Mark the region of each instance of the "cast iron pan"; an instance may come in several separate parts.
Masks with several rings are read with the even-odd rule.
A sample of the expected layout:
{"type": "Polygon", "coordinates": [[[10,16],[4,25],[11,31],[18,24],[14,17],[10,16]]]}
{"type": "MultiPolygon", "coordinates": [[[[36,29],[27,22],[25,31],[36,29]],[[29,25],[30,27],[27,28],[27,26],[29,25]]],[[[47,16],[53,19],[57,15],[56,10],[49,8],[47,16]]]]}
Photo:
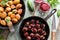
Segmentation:
{"type": "MultiPolygon", "coordinates": [[[[17,26],[20,22],[24,16],[25,12],[25,5],[23,1],[24,0],[20,0],[22,1],[20,2],[23,6],[22,7],[23,11],[21,15],[22,18],[15,24],[13,24],[13,26],[17,26]]],[[[9,29],[8,26],[2,26],[0,23],[0,29],[9,29]]]]}
{"type": "Polygon", "coordinates": [[[29,17],[23,20],[19,29],[19,32],[21,40],[26,40],[23,34],[22,29],[27,21],[29,21],[33,19],[36,20],[38,20],[42,23],[46,25],[45,28],[45,32],[46,30],[47,35],[46,35],[44,40],[48,40],[48,39],[50,32],[49,26],[46,21],[47,21],[47,19],[53,15],[56,11],[56,9],[53,9],[51,13],[44,19],[43,19],[40,17],[35,16],[29,17]]]}

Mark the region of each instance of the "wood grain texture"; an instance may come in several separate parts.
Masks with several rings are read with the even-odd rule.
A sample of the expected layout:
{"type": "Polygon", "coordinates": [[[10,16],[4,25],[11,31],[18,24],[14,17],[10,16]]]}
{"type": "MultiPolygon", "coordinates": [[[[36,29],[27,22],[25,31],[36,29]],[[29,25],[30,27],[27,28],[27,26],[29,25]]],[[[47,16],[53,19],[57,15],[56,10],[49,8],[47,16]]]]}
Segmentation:
{"type": "Polygon", "coordinates": [[[58,28],[56,34],[56,40],[60,40],[60,18],[59,16],[59,21],[58,28]]]}
{"type": "Polygon", "coordinates": [[[52,32],[52,33],[51,36],[52,34],[51,40],[56,40],[56,32],[52,32]]]}

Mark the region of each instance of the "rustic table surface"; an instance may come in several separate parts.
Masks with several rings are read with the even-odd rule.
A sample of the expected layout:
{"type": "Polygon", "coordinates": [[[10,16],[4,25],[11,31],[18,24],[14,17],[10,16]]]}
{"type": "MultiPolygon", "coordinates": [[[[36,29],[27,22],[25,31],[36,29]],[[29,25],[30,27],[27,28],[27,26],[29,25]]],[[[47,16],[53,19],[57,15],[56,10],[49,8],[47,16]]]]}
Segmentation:
{"type": "MultiPolygon", "coordinates": [[[[19,28],[22,21],[18,24],[18,26],[15,27],[16,33],[13,34],[9,33],[9,30],[7,30],[4,33],[1,34],[4,36],[4,40],[20,40],[20,37],[19,37],[19,28]],[[3,34],[4,34],[4,35],[3,34]],[[6,34],[6,35],[5,35],[6,34]],[[16,36],[16,37],[15,37],[16,36]]],[[[27,7],[27,0],[24,0],[24,2],[26,7],[26,12],[25,12],[24,20],[26,18],[34,15],[31,14],[31,12],[28,10],[28,7],[27,7]]],[[[48,24],[50,29],[50,34],[48,40],[51,40],[51,32],[52,32],[52,18],[54,17],[53,16],[47,21],[48,24]]],[[[60,25],[58,26],[57,32],[56,32],[56,40],[60,40],[60,29],[59,29],[60,28],[60,25]]],[[[38,10],[35,11],[35,14],[36,16],[40,16],[41,17],[44,18],[46,15],[45,16],[41,16],[40,13],[38,12],[38,10]]],[[[57,19],[57,14],[54,14],[56,18],[57,19]]],[[[46,13],[47,15],[49,12],[46,13]]],[[[34,4],[33,4],[34,5],[34,4]]],[[[51,11],[51,10],[50,11],[51,11]]],[[[57,20],[56,20],[57,21],[57,20]]],[[[58,23],[57,23],[58,24],[58,23]]]]}

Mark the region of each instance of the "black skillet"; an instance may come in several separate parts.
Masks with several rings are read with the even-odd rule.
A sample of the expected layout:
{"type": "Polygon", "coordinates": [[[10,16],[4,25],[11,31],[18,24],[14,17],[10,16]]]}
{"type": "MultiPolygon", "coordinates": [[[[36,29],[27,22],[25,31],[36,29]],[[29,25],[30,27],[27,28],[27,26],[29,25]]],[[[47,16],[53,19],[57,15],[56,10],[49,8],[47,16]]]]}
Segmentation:
{"type": "MultiPolygon", "coordinates": [[[[20,22],[23,17],[24,17],[25,11],[25,5],[23,1],[24,0],[19,0],[22,2],[20,2],[23,6],[22,7],[23,11],[21,15],[22,18],[15,24],[13,24],[13,26],[17,26],[20,22]]],[[[0,29],[9,29],[8,26],[4,26],[0,24],[0,29]]]]}
{"type": "Polygon", "coordinates": [[[35,16],[29,17],[23,20],[19,29],[19,32],[21,40],[26,40],[24,36],[23,35],[22,28],[23,28],[25,23],[28,21],[33,20],[31,19],[38,20],[42,23],[46,25],[45,30],[47,34],[45,37],[46,39],[44,40],[47,40],[49,36],[50,32],[49,26],[46,21],[49,19],[47,18],[50,18],[56,11],[56,9],[53,9],[49,15],[44,19],[43,19],[40,17],[35,16]]]}

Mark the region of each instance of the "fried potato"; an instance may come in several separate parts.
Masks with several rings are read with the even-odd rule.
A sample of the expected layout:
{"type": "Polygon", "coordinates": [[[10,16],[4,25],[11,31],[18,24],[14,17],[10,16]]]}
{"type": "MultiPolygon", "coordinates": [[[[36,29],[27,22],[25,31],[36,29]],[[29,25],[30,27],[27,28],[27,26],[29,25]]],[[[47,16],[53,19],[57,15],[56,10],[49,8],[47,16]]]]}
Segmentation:
{"type": "Polygon", "coordinates": [[[5,20],[1,20],[1,25],[6,26],[6,24],[5,20]]]}
{"type": "Polygon", "coordinates": [[[22,14],[22,9],[18,9],[18,14],[22,14]]]}
{"type": "Polygon", "coordinates": [[[11,10],[10,6],[9,8],[8,6],[5,11],[8,12],[12,11],[11,10]]]}
{"type": "Polygon", "coordinates": [[[13,1],[8,1],[9,6],[10,5],[13,5],[13,1]]]}
{"type": "Polygon", "coordinates": [[[22,7],[22,4],[17,4],[16,7],[16,9],[18,9],[22,7]]]}
{"type": "Polygon", "coordinates": [[[0,17],[3,18],[4,18],[8,15],[6,14],[8,13],[5,12],[1,13],[0,17]]]}
{"type": "Polygon", "coordinates": [[[11,14],[11,16],[10,16],[12,19],[15,18],[15,14],[11,14]]]}
{"type": "Polygon", "coordinates": [[[13,18],[12,21],[13,23],[17,23],[19,21],[15,18],[13,18]]]}
{"type": "Polygon", "coordinates": [[[15,15],[17,16],[15,16],[17,20],[18,20],[22,17],[18,14],[15,15]]]}
{"type": "Polygon", "coordinates": [[[0,7],[0,12],[3,12],[4,10],[4,8],[2,7],[0,7]]]}
{"type": "Polygon", "coordinates": [[[8,12],[8,16],[11,16],[12,12],[8,12]]]}
{"type": "Polygon", "coordinates": [[[13,4],[17,4],[20,3],[20,0],[14,0],[13,3],[13,4]]]}
{"type": "Polygon", "coordinates": [[[17,7],[15,5],[11,5],[11,9],[13,9],[17,7]]]}
{"type": "Polygon", "coordinates": [[[0,22],[1,24],[1,20],[0,18],[0,22]]]}

